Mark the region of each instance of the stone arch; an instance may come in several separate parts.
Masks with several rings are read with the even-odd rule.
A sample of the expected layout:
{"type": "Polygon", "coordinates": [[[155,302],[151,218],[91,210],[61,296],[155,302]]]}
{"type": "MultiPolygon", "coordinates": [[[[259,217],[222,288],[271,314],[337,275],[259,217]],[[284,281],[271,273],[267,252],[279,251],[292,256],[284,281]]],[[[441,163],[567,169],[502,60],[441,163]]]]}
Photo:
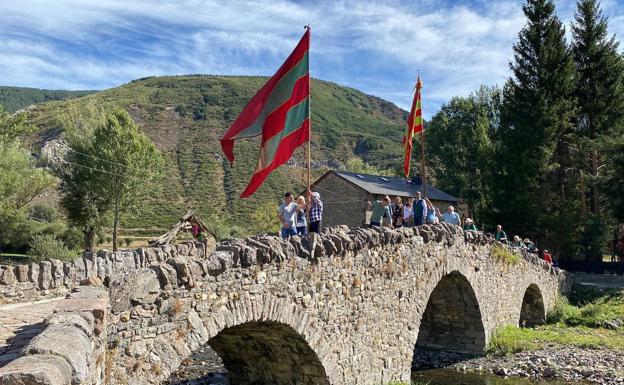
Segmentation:
{"type": "Polygon", "coordinates": [[[524,327],[536,327],[534,326],[545,324],[546,320],[546,315],[543,297],[540,288],[534,283],[529,285],[525,291],[522,302],[519,321],[519,326],[524,327]]]}
{"type": "Polygon", "coordinates": [[[470,355],[477,355],[483,353],[486,343],[486,335],[478,300],[471,284],[465,276],[457,271],[453,271],[440,279],[430,295],[424,312],[421,319],[415,351],[424,350],[435,350],[470,355]]]}
{"type": "Polygon", "coordinates": [[[311,385],[330,385],[324,368],[316,354],[307,343],[304,338],[289,326],[284,324],[269,321],[267,322],[251,322],[227,328],[208,341],[209,346],[216,352],[223,362],[230,375],[230,383],[243,385],[262,384],[288,385],[294,384],[311,385]]]}
{"type": "Polygon", "coordinates": [[[238,298],[218,304],[208,312],[198,312],[191,309],[187,317],[191,332],[182,337],[185,347],[180,348],[180,343],[173,343],[174,350],[178,352],[179,358],[175,365],[171,365],[169,373],[176,371],[183,360],[209,348],[219,357],[228,373],[231,384],[252,385],[268,384],[283,385],[297,384],[308,385],[329,385],[334,368],[331,364],[327,365],[319,354],[328,350],[321,331],[322,324],[289,297],[278,297],[267,293],[254,295],[243,292],[238,298]]]}

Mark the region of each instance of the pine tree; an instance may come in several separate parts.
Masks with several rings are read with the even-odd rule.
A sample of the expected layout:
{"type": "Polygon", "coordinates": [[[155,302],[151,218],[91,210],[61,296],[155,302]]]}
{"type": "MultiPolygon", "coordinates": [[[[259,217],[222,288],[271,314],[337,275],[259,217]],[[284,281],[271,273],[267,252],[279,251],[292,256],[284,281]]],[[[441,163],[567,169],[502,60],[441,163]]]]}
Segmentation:
{"type": "Polygon", "coordinates": [[[590,176],[591,213],[600,219],[601,196],[598,186],[600,176],[599,171],[604,163],[600,155],[604,152],[609,139],[622,135],[622,120],[624,112],[624,87],[622,86],[623,74],[622,58],[618,53],[618,44],[613,36],[609,39],[607,18],[601,13],[599,1],[594,0],[580,0],[577,4],[577,9],[572,27],[574,60],[578,76],[576,91],[580,109],[577,120],[577,131],[581,140],[582,154],[579,167],[588,171],[590,176]]]}
{"type": "Polygon", "coordinates": [[[517,42],[514,46],[514,59],[510,66],[513,74],[505,86],[498,141],[500,145],[497,151],[493,192],[494,196],[493,217],[512,232],[535,237],[546,246],[553,246],[560,252],[573,252],[562,248],[574,241],[576,229],[572,224],[577,221],[578,197],[573,176],[567,167],[571,161],[568,145],[573,129],[573,119],[576,108],[574,95],[575,83],[575,72],[571,53],[565,42],[565,29],[555,13],[555,6],[552,0],[528,0],[522,8],[528,22],[521,31],[517,42]]]}

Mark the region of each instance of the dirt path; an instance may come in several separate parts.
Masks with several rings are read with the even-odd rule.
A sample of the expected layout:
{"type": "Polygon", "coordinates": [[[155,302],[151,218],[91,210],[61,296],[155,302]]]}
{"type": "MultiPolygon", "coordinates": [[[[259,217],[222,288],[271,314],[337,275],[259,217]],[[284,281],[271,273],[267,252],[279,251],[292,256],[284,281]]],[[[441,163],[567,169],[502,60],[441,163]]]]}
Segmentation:
{"type": "Polygon", "coordinates": [[[582,273],[575,273],[575,283],[580,284],[586,286],[591,286],[601,288],[624,288],[624,275],[602,275],[582,273]]]}

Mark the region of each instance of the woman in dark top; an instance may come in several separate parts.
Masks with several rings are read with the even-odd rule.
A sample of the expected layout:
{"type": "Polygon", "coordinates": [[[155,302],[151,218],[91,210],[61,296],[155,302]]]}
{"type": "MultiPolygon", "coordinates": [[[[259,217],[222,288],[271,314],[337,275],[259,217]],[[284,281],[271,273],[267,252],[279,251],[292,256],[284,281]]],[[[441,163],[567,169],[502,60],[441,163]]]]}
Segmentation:
{"type": "Polygon", "coordinates": [[[396,198],[395,196],[395,202],[392,208],[392,223],[394,228],[402,227],[403,223],[403,207],[401,197],[397,196],[396,198]]]}

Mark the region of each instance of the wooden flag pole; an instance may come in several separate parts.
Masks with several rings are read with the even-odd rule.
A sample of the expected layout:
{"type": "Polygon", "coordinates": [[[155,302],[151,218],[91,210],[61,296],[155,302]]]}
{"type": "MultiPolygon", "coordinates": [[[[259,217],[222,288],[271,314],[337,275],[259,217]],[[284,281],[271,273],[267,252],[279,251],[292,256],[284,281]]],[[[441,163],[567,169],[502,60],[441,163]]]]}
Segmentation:
{"type": "MultiPolygon", "coordinates": [[[[307,218],[307,225],[308,231],[310,228],[310,217],[311,201],[312,197],[310,193],[311,191],[311,148],[312,130],[311,107],[311,76],[308,81],[308,108],[309,130],[307,148],[307,177],[308,205],[308,209],[306,210],[307,218]]],[[[310,41],[311,39],[311,28],[308,24],[307,26],[303,27],[310,32],[310,41]]],[[[308,75],[309,73],[309,67],[308,69],[308,75]]]]}
{"type": "Polygon", "coordinates": [[[427,197],[427,187],[426,183],[427,177],[426,172],[425,141],[425,137],[424,128],[422,132],[421,130],[421,167],[422,181],[423,193],[423,197],[427,197]]]}
{"type": "MultiPolygon", "coordinates": [[[[422,112],[422,93],[420,100],[421,106],[421,115],[422,123],[423,127],[421,133],[421,173],[422,179],[423,197],[427,197],[427,187],[426,182],[427,178],[426,171],[426,167],[425,144],[425,139],[424,118],[422,112]]],[[[422,82],[420,82],[420,74],[418,70],[418,75],[419,83],[417,84],[418,92],[422,90],[422,82]]]]}

